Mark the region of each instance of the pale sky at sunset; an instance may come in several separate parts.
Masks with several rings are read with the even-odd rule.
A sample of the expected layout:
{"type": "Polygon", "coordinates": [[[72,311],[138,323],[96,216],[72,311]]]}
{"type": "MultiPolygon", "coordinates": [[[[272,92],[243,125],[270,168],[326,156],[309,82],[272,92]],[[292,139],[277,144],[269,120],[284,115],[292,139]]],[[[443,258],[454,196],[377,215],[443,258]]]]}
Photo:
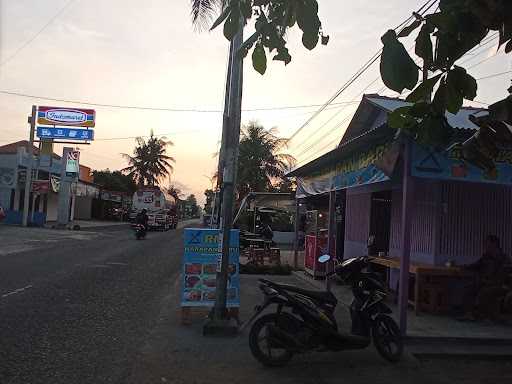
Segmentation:
{"type": "MultiPolygon", "coordinates": [[[[193,31],[190,15],[190,0],[76,0],[31,43],[0,68],[0,90],[67,99],[103,103],[168,108],[222,109],[228,44],[219,30],[212,33],[193,31]]],[[[324,31],[330,35],[329,46],[319,46],[311,52],[302,47],[298,34],[290,34],[290,51],[294,60],[286,67],[280,62],[271,63],[264,77],[252,70],[250,60],[246,60],[245,71],[243,109],[301,105],[322,104],[369,58],[381,47],[380,37],[387,29],[397,26],[426,0],[351,1],[337,0],[319,0],[320,14],[324,31]]],[[[95,107],[97,114],[96,139],[147,135],[152,128],[157,135],[164,134],[176,144],[168,152],[177,159],[172,180],[186,187],[185,193],[194,193],[203,201],[203,190],[211,185],[204,175],[211,176],[217,163],[213,156],[217,150],[222,120],[221,113],[185,113],[130,110],[95,107]]],[[[69,0],[0,0],[1,64],[29,41],[69,0]]],[[[355,109],[356,103],[343,110],[339,107],[325,112],[290,144],[289,151],[301,161],[314,157],[335,147],[347,124],[338,125],[355,109]],[[340,114],[319,131],[319,127],[335,112],[340,114]]],[[[0,113],[2,117],[0,132],[0,145],[27,138],[29,129],[26,120],[32,105],[81,106],[0,94],[0,113]]],[[[81,162],[96,169],[119,169],[126,165],[119,154],[133,151],[134,139],[95,141],[91,146],[82,146],[81,162]]],[[[313,108],[243,113],[243,123],[255,118],[268,127],[277,126],[282,136],[289,136],[306,121],[313,108]]],[[[478,100],[489,103],[505,96],[511,75],[480,81],[478,100]]],[[[502,52],[469,71],[476,78],[511,70],[511,55],[505,56],[502,52]]],[[[371,82],[378,77],[378,64],[336,101],[352,101],[371,82]]],[[[477,57],[469,57],[468,67],[496,53],[496,44],[492,43],[477,57]]],[[[383,87],[379,79],[365,93],[375,93],[383,87]]]]}

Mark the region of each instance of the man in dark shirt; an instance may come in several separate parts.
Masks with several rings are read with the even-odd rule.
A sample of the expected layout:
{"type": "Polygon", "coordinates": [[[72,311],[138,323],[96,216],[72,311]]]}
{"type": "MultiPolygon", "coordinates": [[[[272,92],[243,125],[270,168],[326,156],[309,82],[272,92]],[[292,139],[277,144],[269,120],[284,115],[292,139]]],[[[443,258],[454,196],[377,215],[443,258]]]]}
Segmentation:
{"type": "Polygon", "coordinates": [[[149,229],[148,228],[148,217],[146,209],[144,209],[136,215],[136,224],[140,224],[144,226],[145,230],[149,229]]]}
{"type": "Polygon", "coordinates": [[[466,292],[466,307],[471,307],[470,311],[465,318],[472,321],[475,318],[479,318],[495,320],[499,313],[500,301],[504,293],[505,271],[505,267],[509,261],[507,257],[501,249],[498,237],[493,235],[489,235],[486,240],[486,249],[482,257],[476,262],[467,266],[466,269],[476,272],[476,281],[472,288],[466,292]]]}

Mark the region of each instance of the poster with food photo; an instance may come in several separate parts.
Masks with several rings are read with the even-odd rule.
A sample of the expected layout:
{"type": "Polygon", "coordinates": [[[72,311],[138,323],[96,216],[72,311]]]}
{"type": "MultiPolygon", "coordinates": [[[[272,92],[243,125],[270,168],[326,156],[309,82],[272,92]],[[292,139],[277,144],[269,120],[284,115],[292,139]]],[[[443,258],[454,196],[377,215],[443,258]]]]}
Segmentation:
{"type": "MultiPolygon", "coordinates": [[[[202,229],[187,228],[184,232],[184,254],[182,262],[182,276],[181,283],[182,287],[181,302],[181,306],[213,306],[215,301],[215,292],[217,283],[216,278],[216,273],[217,263],[219,255],[218,250],[218,241],[219,231],[215,229],[202,229]]],[[[239,290],[240,290],[239,269],[239,230],[232,230],[230,238],[230,251],[227,300],[227,307],[239,307],[240,303],[239,290]]]]}

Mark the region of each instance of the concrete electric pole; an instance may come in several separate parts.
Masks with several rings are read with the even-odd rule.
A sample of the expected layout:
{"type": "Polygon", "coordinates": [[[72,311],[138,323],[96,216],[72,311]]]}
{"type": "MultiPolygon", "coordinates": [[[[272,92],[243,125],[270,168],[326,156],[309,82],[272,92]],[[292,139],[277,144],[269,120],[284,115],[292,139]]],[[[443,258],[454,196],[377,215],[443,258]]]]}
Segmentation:
{"type": "Polygon", "coordinates": [[[220,212],[222,217],[219,235],[219,251],[222,250],[222,256],[220,266],[220,270],[217,274],[216,298],[211,320],[204,326],[204,334],[235,334],[238,328],[230,320],[227,315],[227,290],[228,276],[230,235],[232,227],[234,199],[238,160],[238,152],[240,133],[242,97],[243,69],[243,57],[238,53],[243,41],[243,24],[241,23],[240,30],[232,40],[230,48],[230,57],[227,78],[225,108],[223,119],[223,128],[222,141],[219,159],[219,176],[222,181],[220,212]]]}

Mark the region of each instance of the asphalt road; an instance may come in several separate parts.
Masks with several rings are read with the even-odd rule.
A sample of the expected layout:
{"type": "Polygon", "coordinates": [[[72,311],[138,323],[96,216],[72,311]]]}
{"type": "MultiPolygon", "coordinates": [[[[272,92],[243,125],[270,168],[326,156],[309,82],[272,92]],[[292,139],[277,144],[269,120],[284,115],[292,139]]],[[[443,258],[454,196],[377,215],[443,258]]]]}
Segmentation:
{"type": "Polygon", "coordinates": [[[0,253],[0,384],[27,383],[123,383],[128,376],[138,349],[158,316],[160,300],[179,268],[182,249],[182,230],[159,233],[151,232],[145,241],[136,241],[131,230],[124,227],[61,234],[43,230],[32,230],[33,235],[24,240],[8,234],[5,227],[0,229],[4,244],[0,253]]]}

